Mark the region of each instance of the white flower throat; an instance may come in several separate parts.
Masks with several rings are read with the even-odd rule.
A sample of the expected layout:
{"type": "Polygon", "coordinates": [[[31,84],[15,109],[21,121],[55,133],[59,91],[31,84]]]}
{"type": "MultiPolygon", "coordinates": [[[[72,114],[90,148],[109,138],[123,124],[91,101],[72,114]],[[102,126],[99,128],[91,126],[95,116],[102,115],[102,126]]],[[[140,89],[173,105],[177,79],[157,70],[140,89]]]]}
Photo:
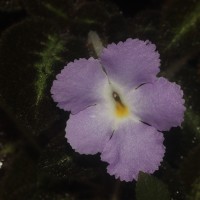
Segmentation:
{"type": "Polygon", "coordinates": [[[104,108],[105,110],[103,111],[109,119],[113,121],[113,129],[115,129],[115,130],[123,123],[125,123],[130,120],[133,121],[138,122],[139,120],[139,118],[134,115],[131,107],[131,103],[129,99],[127,97],[127,90],[122,86],[113,81],[109,81],[109,84],[105,84],[102,88],[101,93],[104,100],[104,108]]]}

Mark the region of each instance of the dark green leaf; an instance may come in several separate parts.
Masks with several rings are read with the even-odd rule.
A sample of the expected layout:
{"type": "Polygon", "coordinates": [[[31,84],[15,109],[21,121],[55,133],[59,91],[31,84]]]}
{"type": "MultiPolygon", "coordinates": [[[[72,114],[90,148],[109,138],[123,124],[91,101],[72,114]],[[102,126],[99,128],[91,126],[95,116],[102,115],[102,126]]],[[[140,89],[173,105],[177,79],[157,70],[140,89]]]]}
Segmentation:
{"type": "Polygon", "coordinates": [[[138,180],[136,186],[136,196],[137,200],[170,200],[170,195],[166,185],[163,182],[156,178],[150,175],[140,172],[138,180]]]}
{"type": "Polygon", "coordinates": [[[56,32],[56,27],[54,27],[50,21],[39,18],[34,18],[36,19],[27,20],[17,25],[12,27],[3,34],[0,45],[0,104],[3,109],[8,111],[12,117],[28,131],[35,134],[50,127],[51,125],[58,117],[55,105],[52,102],[50,95],[50,88],[52,83],[50,79],[54,76],[55,71],[60,69],[64,59],[62,59],[62,53],[64,50],[64,43],[61,37],[56,32]]]}
{"type": "Polygon", "coordinates": [[[35,159],[28,154],[28,153],[20,151],[21,152],[16,152],[16,155],[14,155],[13,159],[9,166],[6,169],[6,173],[1,180],[0,187],[0,199],[5,200],[23,200],[30,199],[35,188],[36,184],[36,166],[35,159]]]}
{"type": "Polygon", "coordinates": [[[68,11],[72,9],[72,0],[61,0],[57,1],[51,0],[45,0],[39,1],[41,0],[28,1],[24,0],[22,1],[28,13],[34,16],[38,16],[42,17],[49,18],[55,21],[58,20],[60,20],[60,22],[65,23],[68,21],[68,11]]]}
{"type": "Polygon", "coordinates": [[[40,175],[44,175],[45,177],[49,177],[54,179],[71,181],[84,182],[85,180],[85,183],[89,180],[99,177],[101,172],[101,168],[99,168],[99,167],[104,164],[100,161],[99,157],[95,159],[95,156],[84,156],[74,152],[74,150],[72,150],[64,136],[64,133],[62,133],[57,136],[51,140],[43,152],[40,159],[39,163],[40,175]]]}
{"type": "Polygon", "coordinates": [[[192,149],[184,160],[181,166],[181,170],[180,171],[182,179],[187,189],[189,190],[191,186],[196,180],[200,175],[200,160],[198,159],[200,154],[200,144],[194,148],[192,149]]]}
{"type": "Polygon", "coordinates": [[[172,36],[171,40],[166,48],[168,49],[169,48],[175,45],[179,45],[179,49],[182,42],[190,42],[190,43],[191,48],[192,47],[197,43],[199,44],[199,40],[198,35],[198,25],[200,22],[200,3],[199,1],[195,1],[185,0],[183,4],[180,0],[176,0],[170,3],[165,11],[164,18],[168,18],[165,20],[170,21],[172,33],[173,33],[172,36]],[[190,38],[186,35],[192,35],[193,37],[194,38],[190,38]],[[192,40],[195,44],[191,43],[192,40]]]}
{"type": "Polygon", "coordinates": [[[190,196],[189,194],[187,199],[190,200],[199,200],[200,198],[200,177],[198,177],[194,183],[192,185],[192,190],[190,196]]]}
{"type": "Polygon", "coordinates": [[[111,17],[119,14],[119,12],[117,8],[113,5],[108,2],[103,2],[103,3],[96,1],[92,2],[88,2],[82,3],[76,8],[72,14],[73,19],[70,24],[71,24],[70,28],[71,28],[72,33],[76,35],[83,35],[87,36],[88,32],[92,30],[97,32],[101,35],[103,35],[105,25],[111,17]]]}
{"type": "Polygon", "coordinates": [[[0,3],[0,12],[1,10],[4,11],[10,12],[12,11],[21,10],[22,8],[20,1],[21,0],[1,0],[0,3]]]}

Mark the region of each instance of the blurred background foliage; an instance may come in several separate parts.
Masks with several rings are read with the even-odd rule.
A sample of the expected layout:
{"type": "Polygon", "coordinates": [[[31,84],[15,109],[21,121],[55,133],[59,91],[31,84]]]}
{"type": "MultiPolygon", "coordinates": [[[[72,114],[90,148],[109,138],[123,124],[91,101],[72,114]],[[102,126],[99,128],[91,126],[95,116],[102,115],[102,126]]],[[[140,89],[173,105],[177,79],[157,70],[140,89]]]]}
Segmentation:
{"type": "Polygon", "coordinates": [[[140,0],[128,1],[100,0],[91,1],[87,0],[0,0],[0,7],[0,200],[77,200],[81,199],[90,200],[161,200],[200,200],[200,195],[200,68],[200,0],[140,0]],[[151,175],[141,173],[137,182],[126,183],[115,179],[106,173],[106,164],[100,161],[99,155],[93,156],[80,155],[74,152],[64,137],[64,130],[69,114],[57,108],[50,95],[50,89],[55,76],[63,67],[68,62],[81,57],[89,58],[92,54],[92,50],[88,44],[88,34],[90,30],[97,31],[105,46],[109,43],[123,41],[129,37],[152,41],[156,45],[161,57],[161,70],[160,75],[180,84],[184,92],[186,110],[184,123],[181,128],[174,128],[164,134],[165,138],[166,154],[160,170],[151,175]]]}

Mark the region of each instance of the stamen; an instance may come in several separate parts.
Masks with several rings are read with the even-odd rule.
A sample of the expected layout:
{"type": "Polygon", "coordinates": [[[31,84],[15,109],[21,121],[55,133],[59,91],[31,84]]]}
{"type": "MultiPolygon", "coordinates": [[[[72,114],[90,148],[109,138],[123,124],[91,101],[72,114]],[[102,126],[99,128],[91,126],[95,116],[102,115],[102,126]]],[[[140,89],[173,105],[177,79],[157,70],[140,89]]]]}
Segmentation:
{"type": "Polygon", "coordinates": [[[128,106],[125,106],[120,97],[115,91],[113,91],[112,96],[115,101],[115,115],[117,115],[117,117],[121,117],[119,118],[125,117],[129,115],[129,111],[127,107],[128,106]]]}
{"type": "Polygon", "coordinates": [[[116,102],[122,103],[122,102],[118,94],[114,91],[112,94],[113,97],[116,102]]]}

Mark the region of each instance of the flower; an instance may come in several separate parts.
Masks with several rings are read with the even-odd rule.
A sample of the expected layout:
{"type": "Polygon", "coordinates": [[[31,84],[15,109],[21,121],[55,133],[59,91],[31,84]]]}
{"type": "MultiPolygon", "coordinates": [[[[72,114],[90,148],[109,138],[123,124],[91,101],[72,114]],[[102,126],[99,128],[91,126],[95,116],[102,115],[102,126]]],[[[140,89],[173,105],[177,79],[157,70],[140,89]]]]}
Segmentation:
{"type": "Polygon", "coordinates": [[[137,180],[140,171],[148,173],[152,173],[157,170],[163,158],[165,152],[165,148],[163,144],[163,134],[159,131],[166,131],[173,127],[180,126],[183,119],[185,107],[184,106],[183,93],[179,85],[170,82],[164,78],[155,77],[159,71],[160,62],[159,55],[154,44],[147,41],[142,41],[138,39],[127,39],[125,42],[113,43],[104,48],[99,58],[80,59],[69,63],[57,76],[51,89],[52,96],[58,107],[71,112],[70,118],[67,123],[66,130],[66,138],[74,150],[82,154],[95,154],[100,152],[102,161],[108,162],[107,172],[122,180],[128,181],[137,180]]]}

